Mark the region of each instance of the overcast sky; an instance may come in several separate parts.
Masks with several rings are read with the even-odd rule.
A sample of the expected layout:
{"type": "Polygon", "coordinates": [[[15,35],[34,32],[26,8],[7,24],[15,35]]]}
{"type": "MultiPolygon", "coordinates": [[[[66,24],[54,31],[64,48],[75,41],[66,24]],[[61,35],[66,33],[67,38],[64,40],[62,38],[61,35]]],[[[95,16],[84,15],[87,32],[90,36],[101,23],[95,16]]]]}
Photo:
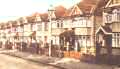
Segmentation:
{"type": "Polygon", "coordinates": [[[61,5],[66,6],[64,7],[68,8],[72,6],[82,0],[0,0],[0,22],[4,22],[9,20],[13,20],[17,18],[22,16],[26,16],[30,15],[35,12],[40,12],[41,13],[46,12],[51,4],[54,6],[61,5]]]}

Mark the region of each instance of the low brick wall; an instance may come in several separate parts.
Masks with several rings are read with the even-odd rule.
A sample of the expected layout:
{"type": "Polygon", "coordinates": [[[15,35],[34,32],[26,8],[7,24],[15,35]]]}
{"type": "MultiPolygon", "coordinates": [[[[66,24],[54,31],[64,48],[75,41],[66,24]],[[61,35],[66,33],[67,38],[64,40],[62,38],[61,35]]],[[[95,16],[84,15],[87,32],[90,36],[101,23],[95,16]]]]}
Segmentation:
{"type": "Polygon", "coordinates": [[[80,59],[80,55],[81,57],[80,52],[72,51],[64,51],[64,57],[74,58],[79,59],[80,59]]]}

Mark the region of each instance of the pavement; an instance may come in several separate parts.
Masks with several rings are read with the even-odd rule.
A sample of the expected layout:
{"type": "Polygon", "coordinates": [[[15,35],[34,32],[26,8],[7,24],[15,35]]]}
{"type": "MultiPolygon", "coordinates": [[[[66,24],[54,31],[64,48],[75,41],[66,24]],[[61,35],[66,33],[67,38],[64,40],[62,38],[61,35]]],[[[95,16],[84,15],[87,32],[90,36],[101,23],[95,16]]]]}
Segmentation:
{"type": "Polygon", "coordinates": [[[39,63],[40,64],[26,60],[22,59],[23,58],[18,58],[11,56],[3,54],[0,54],[0,69],[62,69],[60,68],[48,65],[41,64],[39,63]]]}
{"type": "Polygon", "coordinates": [[[1,51],[0,49],[0,53],[3,54],[10,55],[11,56],[20,58],[31,61],[44,64],[49,65],[60,68],[61,69],[103,69],[104,66],[104,69],[114,69],[115,68],[120,69],[118,67],[114,66],[107,65],[103,64],[98,64],[88,63],[82,62],[79,60],[72,58],[64,58],[50,57],[43,55],[33,54],[26,52],[21,52],[17,50],[5,50],[1,51]]]}

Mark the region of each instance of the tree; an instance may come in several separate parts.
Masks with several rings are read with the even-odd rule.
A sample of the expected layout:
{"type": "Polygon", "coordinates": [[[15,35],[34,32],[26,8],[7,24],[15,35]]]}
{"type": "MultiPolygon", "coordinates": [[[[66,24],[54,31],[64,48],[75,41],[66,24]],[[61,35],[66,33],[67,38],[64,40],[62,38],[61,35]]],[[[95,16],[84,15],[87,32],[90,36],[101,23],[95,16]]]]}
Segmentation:
{"type": "Polygon", "coordinates": [[[55,7],[55,11],[56,9],[55,13],[56,17],[59,17],[57,18],[62,17],[63,17],[66,11],[66,8],[60,5],[60,6],[55,7]]]}

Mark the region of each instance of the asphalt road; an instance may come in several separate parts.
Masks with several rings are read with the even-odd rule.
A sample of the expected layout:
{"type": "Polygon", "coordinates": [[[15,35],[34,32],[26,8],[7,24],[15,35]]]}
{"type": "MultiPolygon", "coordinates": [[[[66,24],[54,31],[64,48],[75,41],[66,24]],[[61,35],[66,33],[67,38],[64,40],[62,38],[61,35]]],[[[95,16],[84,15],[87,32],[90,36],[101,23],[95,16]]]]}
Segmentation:
{"type": "Polygon", "coordinates": [[[0,69],[59,69],[52,66],[48,66],[43,64],[40,64],[28,61],[23,59],[10,56],[2,54],[0,54],[0,69]]]}

